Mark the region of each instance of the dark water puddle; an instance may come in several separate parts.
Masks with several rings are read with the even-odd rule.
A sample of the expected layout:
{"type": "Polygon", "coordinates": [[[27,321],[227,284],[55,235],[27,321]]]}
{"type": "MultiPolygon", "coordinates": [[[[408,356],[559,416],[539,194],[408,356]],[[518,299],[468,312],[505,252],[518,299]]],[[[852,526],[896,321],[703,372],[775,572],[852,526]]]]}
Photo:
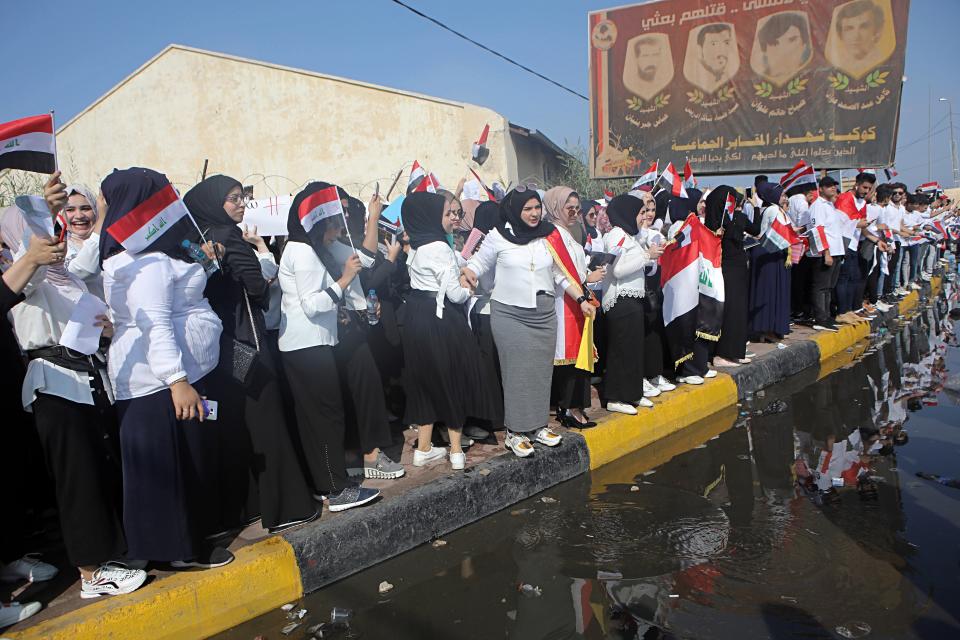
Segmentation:
{"type": "Polygon", "coordinates": [[[802,389],[789,383],[756,396],[737,411],[722,414],[585,477],[577,478],[447,536],[441,544],[423,546],[306,597],[293,611],[308,610],[294,629],[287,613],[277,610],[219,636],[225,639],[307,638],[322,631],[324,638],[730,638],[960,638],[960,491],[917,476],[917,472],[960,477],[960,349],[944,344],[946,296],[908,323],[879,338],[862,357],[802,389]],[[908,433],[907,442],[859,458],[856,432],[869,436],[871,427],[889,435],[908,433]],[[350,629],[310,628],[328,620],[334,606],[352,610],[350,629]],[[805,480],[803,468],[825,472],[805,480]],[[393,585],[385,594],[378,591],[383,580],[393,585]]]}

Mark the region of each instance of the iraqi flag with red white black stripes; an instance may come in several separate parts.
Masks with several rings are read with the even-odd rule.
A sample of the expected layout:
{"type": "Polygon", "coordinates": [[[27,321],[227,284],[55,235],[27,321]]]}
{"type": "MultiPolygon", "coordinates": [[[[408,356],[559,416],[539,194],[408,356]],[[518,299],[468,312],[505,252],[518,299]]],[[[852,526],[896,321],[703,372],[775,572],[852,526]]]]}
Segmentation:
{"type": "Polygon", "coordinates": [[[773,218],[769,228],[762,238],[762,245],[768,252],[774,252],[788,249],[793,245],[801,242],[800,238],[793,229],[791,225],[782,221],[778,215],[773,218]]]}
{"type": "Polygon", "coordinates": [[[425,192],[436,193],[436,189],[439,183],[432,174],[428,174],[424,168],[415,160],[411,169],[410,178],[408,182],[407,195],[416,192],[425,192]]]}
{"type": "Polygon", "coordinates": [[[49,114],[20,119],[0,124],[0,169],[16,169],[47,174],[56,172],[56,148],[53,127],[53,117],[49,114]]]}
{"type": "Polygon", "coordinates": [[[724,205],[724,214],[732,221],[734,217],[736,206],[736,199],[732,192],[727,194],[724,205]]]}
{"type": "Polygon", "coordinates": [[[300,203],[297,213],[304,230],[309,234],[316,224],[324,219],[338,215],[344,216],[340,195],[336,186],[331,186],[324,189],[314,192],[300,203]]]}
{"type": "Polygon", "coordinates": [[[815,226],[806,233],[806,237],[808,240],[811,251],[819,254],[829,248],[829,243],[826,236],[825,228],[822,226],[815,226]]]}
{"type": "Polygon", "coordinates": [[[801,159],[793,168],[781,177],[779,183],[783,188],[785,192],[793,187],[811,183],[816,184],[816,179],[814,167],[801,159]]]}
{"type": "Polygon", "coordinates": [[[688,198],[682,179],[671,162],[669,162],[657,182],[666,190],[676,197],[688,198]]]}
{"type": "MultiPolygon", "coordinates": [[[[658,173],[658,161],[655,161],[638,179],[631,187],[628,193],[634,195],[642,191],[646,192],[650,192],[653,188],[657,181],[658,173]]],[[[608,196],[612,198],[612,195],[608,196]]]]}
{"type": "Polygon", "coordinates": [[[174,228],[178,228],[174,235],[185,238],[193,231],[194,225],[187,208],[173,187],[168,183],[108,227],[105,231],[131,253],[141,253],[147,251],[161,238],[171,233],[174,228]]]}

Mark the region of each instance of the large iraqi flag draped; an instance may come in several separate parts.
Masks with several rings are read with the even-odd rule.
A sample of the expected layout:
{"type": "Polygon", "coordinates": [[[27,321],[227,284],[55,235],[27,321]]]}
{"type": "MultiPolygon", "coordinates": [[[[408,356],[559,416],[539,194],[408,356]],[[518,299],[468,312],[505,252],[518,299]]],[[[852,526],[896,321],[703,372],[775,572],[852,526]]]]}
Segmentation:
{"type": "Polygon", "coordinates": [[[46,114],[19,119],[0,124],[0,169],[15,169],[43,173],[52,173],[56,171],[56,151],[52,115],[46,114]]]}
{"type": "Polygon", "coordinates": [[[694,341],[697,337],[717,342],[721,331],[725,292],[721,264],[720,238],[704,226],[696,215],[690,214],[671,242],[666,245],[660,260],[663,297],[663,316],[667,338],[676,367],[692,357],[694,341]]]}
{"type": "MultiPolygon", "coordinates": [[[[584,315],[579,304],[567,295],[561,294],[562,313],[558,313],[558,332],[554,362],[555,366],[572,364],[578,369],[593,373],[596,356],[593,339],[593,319],[584,315]]],[[[553,258],[554,262],[571,284],[582,289],[575,264],[567,249],[559,230],[555,229],[546,238],[547,247],[553,258]]]]}

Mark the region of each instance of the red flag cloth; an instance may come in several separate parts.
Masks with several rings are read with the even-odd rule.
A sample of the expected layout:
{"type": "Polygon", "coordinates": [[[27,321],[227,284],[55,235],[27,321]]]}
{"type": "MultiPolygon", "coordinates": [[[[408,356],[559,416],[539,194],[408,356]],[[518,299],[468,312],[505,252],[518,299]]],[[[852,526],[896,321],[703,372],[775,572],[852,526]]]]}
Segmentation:
{"type": "Polygon", "coordinates": [[[861,207],[857,208],[855,195],[851,190],[840,194],[834,204],[836,209],[843,212],[850,220],[858,220],[866,218],[866,210],[867,204],[864,200],[861,207]]]}
{"type": "Polygon", "coordinates": [[[38,116],[32,116],[0,124],[0,169],[15,169],[43,173],[53,173],[56,169],[56,150],[52,115],[47,114],[38,116]]]}

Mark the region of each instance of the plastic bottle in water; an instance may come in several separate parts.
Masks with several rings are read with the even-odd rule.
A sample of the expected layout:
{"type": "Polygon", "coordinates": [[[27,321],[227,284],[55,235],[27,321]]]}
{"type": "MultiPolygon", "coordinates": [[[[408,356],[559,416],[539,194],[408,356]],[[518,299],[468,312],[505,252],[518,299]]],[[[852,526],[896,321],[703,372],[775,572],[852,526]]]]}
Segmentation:
{"type": "Polygon", "coordinates": [[[199,244],[192,242],[187,239],[183,239],[181,245],[186,252],[192,259],[203,267],[207,275],[211,275],[217,271],[218,267],[217,263],[211,259],[204,253],[199,244]]]}
{"type": "Polygon", "coordinates": [[[377,314],[378,297],[374,289],[370,289],[366,298],[367,312],[367,317],[369,325],[375,325],[379,323],[379,318],[377,314]]]}

